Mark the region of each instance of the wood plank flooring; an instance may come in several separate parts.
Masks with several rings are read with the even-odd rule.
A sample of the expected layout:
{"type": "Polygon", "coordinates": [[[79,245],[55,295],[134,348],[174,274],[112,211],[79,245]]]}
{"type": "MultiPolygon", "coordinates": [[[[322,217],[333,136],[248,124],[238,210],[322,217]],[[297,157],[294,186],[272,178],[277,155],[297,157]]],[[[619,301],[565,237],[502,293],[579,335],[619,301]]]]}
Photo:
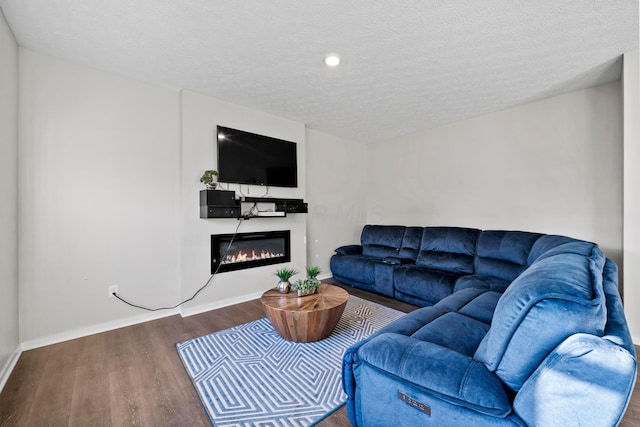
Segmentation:
{"type": "MultiPolygon", "coordinates": [[[[178,315],[57,344],[23,352],[0,396],[0,426],[210,426],[207,417],[177,355],[175,344],[199,336],[264,317],[264,313],[259,299],[185,318],[178,315]]],[[[346,286],[349,293],[407,312],[413,310],[414,306],[346,286]]],[[[636,388],[628,410],[620,426],[625,427],[640,426],[640,390],[636,388]]],[[[349,426],[345,408],[342,408],[318,424],[322,427],[349,426]]]]}

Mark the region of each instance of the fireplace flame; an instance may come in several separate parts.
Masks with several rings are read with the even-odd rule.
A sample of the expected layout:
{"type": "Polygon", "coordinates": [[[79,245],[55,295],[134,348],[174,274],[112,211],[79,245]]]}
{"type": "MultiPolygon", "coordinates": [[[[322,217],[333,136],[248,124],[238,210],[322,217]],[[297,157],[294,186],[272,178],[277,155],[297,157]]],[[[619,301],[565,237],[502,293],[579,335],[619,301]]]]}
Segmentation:
{"type": "Polygon", "coordinates": [[[228,264],[259,260],[280,257],[284,256],[284,254],[274,253],[273,252],[261,251],[257,254],[255,250],[252,250],[251,253],[243,251],[239,251],[236,253],[227,255],[222,262],[222,264],[228,264]]]}

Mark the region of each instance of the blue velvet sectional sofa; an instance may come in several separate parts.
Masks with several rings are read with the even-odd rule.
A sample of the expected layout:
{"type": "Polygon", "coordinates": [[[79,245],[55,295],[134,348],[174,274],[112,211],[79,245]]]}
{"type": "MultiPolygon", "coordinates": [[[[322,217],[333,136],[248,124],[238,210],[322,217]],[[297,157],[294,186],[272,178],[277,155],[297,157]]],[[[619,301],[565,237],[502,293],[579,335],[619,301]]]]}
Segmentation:
{"type": "Polygon", "coordinates": [[[637,372],[637,361],[618,291],[617,267],[595,244],[567,237],[516,231],[488,231],[451,227],[413,227],[368,225],[362,231],[361,244],[338,248],[330,263],[334,278],[342,282],[422,306],[347,350],[343,359],[343,387],[348,396],[347,408],[350,421],[355,426],[615,426],[620,422],[630,399],[637,372]]]}

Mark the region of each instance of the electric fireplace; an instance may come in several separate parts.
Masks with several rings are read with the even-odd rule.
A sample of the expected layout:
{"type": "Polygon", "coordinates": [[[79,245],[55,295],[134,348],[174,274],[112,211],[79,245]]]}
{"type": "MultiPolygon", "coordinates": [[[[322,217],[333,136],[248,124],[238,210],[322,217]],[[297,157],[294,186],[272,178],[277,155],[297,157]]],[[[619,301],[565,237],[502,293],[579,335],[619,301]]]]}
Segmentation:
{"type": "Polygon", "coordinates": [[[248,233],[211,235],[211,273],[232,271],[286,262],[291,261],[290,250],[290,230],[274,231],[248,233]]]}

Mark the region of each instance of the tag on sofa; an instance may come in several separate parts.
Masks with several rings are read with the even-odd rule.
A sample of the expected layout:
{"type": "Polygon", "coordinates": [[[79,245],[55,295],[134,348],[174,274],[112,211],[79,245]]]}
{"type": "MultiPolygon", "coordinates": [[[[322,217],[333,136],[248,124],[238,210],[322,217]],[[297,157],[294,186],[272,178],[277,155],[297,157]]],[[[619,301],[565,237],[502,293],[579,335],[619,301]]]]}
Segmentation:
{"type": "Polygon", "coordinates": [[[411,398],[402,392],[398,390],[398,397],[403,401],[407,403],[417,409],[421,411],[430,416],[431,414],[431,407],[423,403],[417,401],[411,398]]]}

